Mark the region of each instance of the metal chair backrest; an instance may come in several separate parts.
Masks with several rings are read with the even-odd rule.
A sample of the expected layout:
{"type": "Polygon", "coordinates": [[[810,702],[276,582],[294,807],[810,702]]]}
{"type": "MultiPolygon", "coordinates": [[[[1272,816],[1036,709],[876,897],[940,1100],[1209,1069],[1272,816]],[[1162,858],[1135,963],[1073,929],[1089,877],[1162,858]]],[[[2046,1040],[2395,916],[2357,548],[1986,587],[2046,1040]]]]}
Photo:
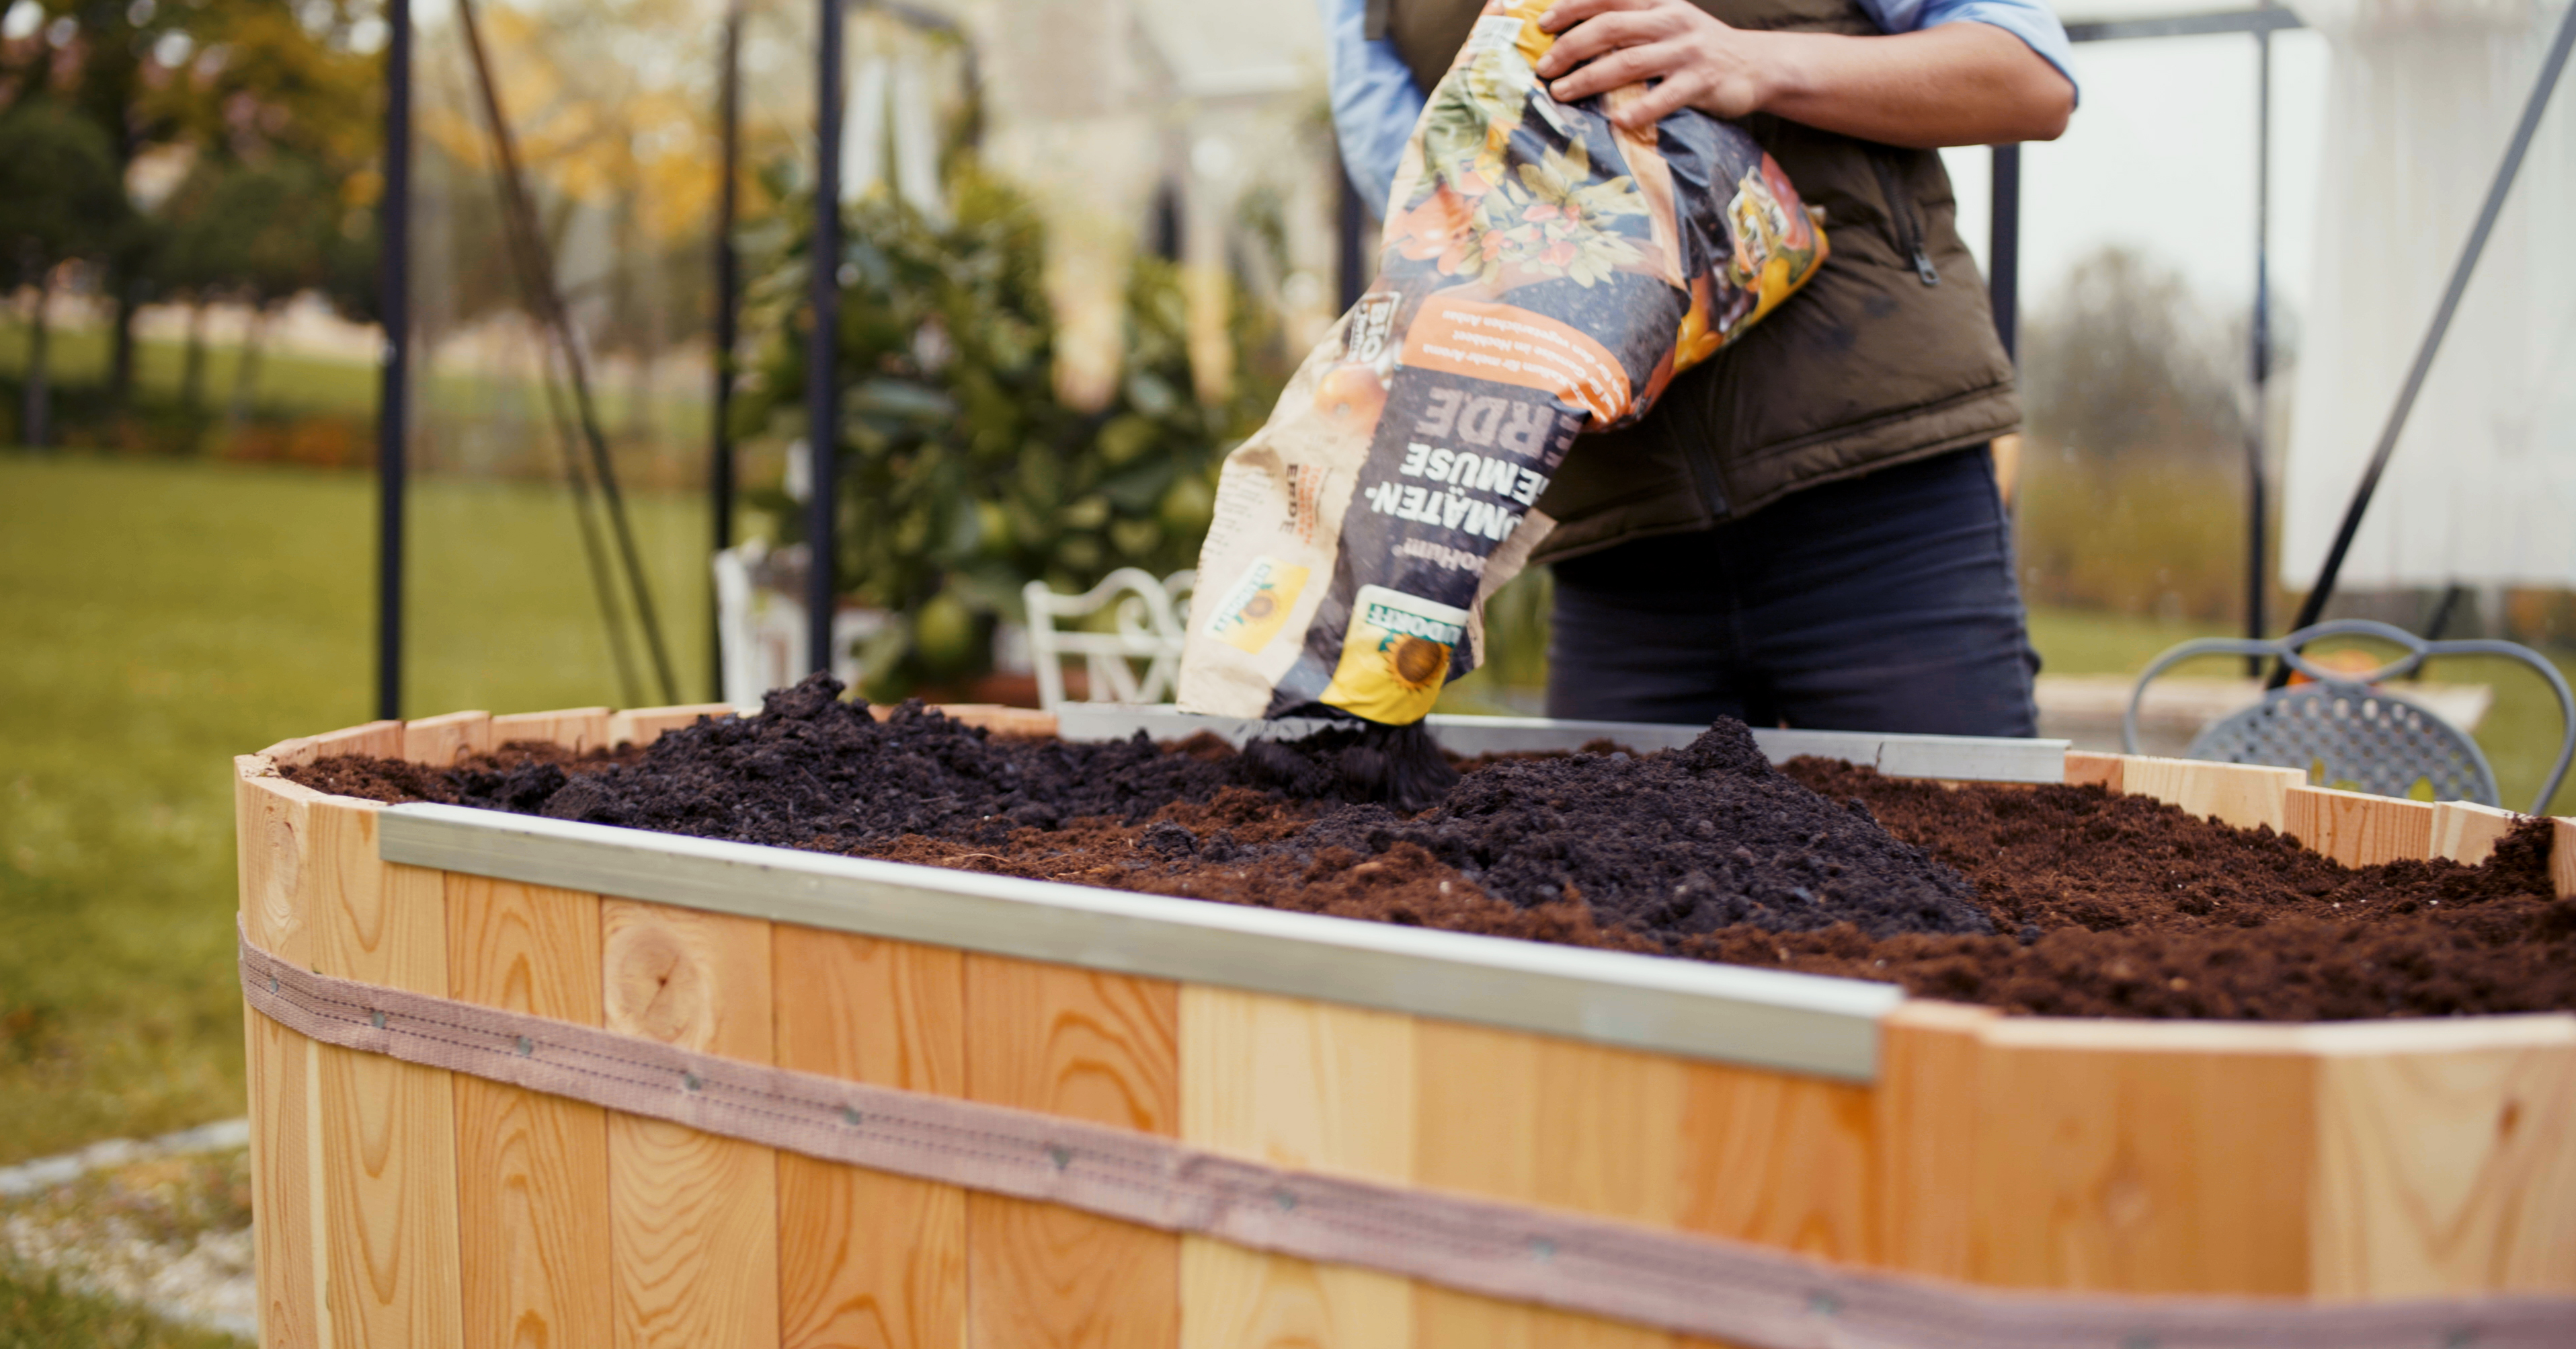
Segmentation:
{"type": "Polygon", "coordinates": [[[2378,686],[2413,672],[2435,656],[2490,655],[2518,659],[2537,671],[2558,699],[2563,729],[2559,754],[2531,809],[2542,815],[2576,755],[2576,697],[2557,668],[2536,652],[2515,643],[2481,639],[2427,641],[2388,623],[2351,619],[2321,623],[2276,640],[2204,639],[2178,645],[2159,656],[2138,680],[2122,727],[2124,750],[2136,754],[2139,710],[2150,681],[2182,661],[2219,654],[2278,658],[2314,682],[2270,691],[2257,703],[2204,728],[2185,752],[2194,759],[2305,769],[2321,784],[2401,798],[2428,780],[2436,798],[2501,804],[2493,770],[2476,741],[2421,705],[2378,686]],[[2369,636],[2406,648],[2404,657],[2358,675],[2321,667],[2302,657],[2299,649],[2321,637],[2369,636]]]}
{"type": "Polygon", "coordinates": [[[1062,659],[1076,654],[1086,659],[1087,701],[1138,704],[1165,702],[1176,682],[1189,594],[1195,583],[1195,571],[1184,570],[1160,580],[1140,568],[1115,569],[1098,584],[1079,595],[1059,595],[1042,582],[1030,581],[1023,589],[1030,652],[1043,708],[1052,711],[1065,702],[1062,659]],[[1055,619],[1086,617],[1111,604],[1112,632],[1058,631],[1055,619]],[[1144,662],[1141,678],[1131,661],[1144,662]]]}

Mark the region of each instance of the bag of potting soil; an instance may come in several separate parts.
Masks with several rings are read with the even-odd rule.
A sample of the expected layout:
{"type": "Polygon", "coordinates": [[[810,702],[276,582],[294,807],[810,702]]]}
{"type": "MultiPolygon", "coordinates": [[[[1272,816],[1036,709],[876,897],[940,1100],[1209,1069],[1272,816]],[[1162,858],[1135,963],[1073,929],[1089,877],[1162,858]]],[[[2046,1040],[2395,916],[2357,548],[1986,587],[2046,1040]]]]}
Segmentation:
{"type": "Polygon", "coordinates": [[[1398,172],[1375,283],[1301,366],[1264,428],[1227,456],[1201,564],[1176,697],[1186,712],[1273,718],[1327,706],[1384,725],[1417,723],[1446,683],[1482,661],[1482,601],[1517,573],[1554,522],[1533,507],[1580,432],[1630,423],[1645,413],[1676,372],[1709,358],[1800,287],[1826,256],[1827,242],[1778,168],[1742,129],[1689,109],[1644,132],[1621,131],[1606,114],[1644,91],[1642,84],[1570,105],[1553,100],[1532,68],[1554,39],[1536,24],[1551,0],[1493,0],[1429,100],[1398,172]]]}

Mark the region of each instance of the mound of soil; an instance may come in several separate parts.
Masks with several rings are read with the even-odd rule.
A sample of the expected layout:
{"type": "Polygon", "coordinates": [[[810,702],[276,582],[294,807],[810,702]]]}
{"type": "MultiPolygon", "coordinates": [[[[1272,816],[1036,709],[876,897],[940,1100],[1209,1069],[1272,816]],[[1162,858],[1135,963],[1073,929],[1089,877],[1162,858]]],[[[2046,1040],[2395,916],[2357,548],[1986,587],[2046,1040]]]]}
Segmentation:
{"type": "Polygon", "coordinates": [[[2243,831],[2095,787],[1938,786],[1824,760],[1768,765],[1741,724],[1723,720],[1687,749],[1637,757],[1601,741],[1576,754],[1453,761],[1464,777],[1430,810],[1391,810],[1379,748],[1348,731],[1237,752],[1209,736],[1173,746],[996,738],[911,703],[880,719],[820,679],[772,694],[761,715],[671,731],[647,751],[582,759],[522,745],[445,770],[353,757],[283,771],[316,789],[383,800],[428,800],[1194,898],[1895,982],[1918,994],[2048,1014],[2311,1020],[2576,1008],[2576,903],[2551,898],[2546,821],[2519,829],[2483,867],[2421,861],[2350,870],[2267,830],[2243,831]]]}

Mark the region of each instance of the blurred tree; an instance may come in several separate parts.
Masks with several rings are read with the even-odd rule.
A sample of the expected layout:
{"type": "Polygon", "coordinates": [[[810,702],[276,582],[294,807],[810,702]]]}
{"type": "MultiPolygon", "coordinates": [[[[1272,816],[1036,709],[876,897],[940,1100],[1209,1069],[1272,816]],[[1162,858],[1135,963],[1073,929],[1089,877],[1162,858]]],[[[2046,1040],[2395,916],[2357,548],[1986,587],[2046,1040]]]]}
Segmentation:
{"type": "MultiPolygon", "coordinates": [[[[251,320],[237,365],[226,421],[236,427],[247,413],[270,320],[281,304],[306,290],[328,294],[345,286],[353,270],[349,255],[370,253],[369,245],[345,232],[339,194],[323,166],[299,154],[272,149],[249,163],[226,156],[205,156],[164,204],[158,274],[168,288],[188,295],[200,309],[210,300],[227,300],[250,309],[251,320]]],[[[193,409],[202,397],[202,350],[194,324],[183,384],[185,400],[193,409]]]]}
{"type": "Polygon", "coordinates": [[[18,283],[33,287],[28,360],[24,377],[20,439],[39,448],[50,442],[49,305],[58,268],[69,259],[96,257],[103,239],[115,236],[126,224],[125,203],[110,147],[96,125],[53,99],[22,99],[0,116],[0,264],[14,267],[18,283]]]}
{"type": "MultiPolygon", "coordinates": [[[[927,683],[955,685],[988,670],[993,622],[1019,614],[1019,588],[1030,579],[1078,590],[1125,564],[1162,574],[1192,565],[1212,513],[1216,470],[1226,449],[1261,423],[1282,385],[1269,362],[1247,360],[1276,326],[1237,289],[1233,298],[1234,388],[1218,403],[1192,397],[1186,309],[1175,267],[1159,259],[1141,258],[1129,281],[1123,381],[1107,407],[1086,414],[1059,401],[1053,380],[1056,328],[1043,291],[1044,229],[1027,200],[964,165],[951,176],[951,225],[935,225],[903,202],[879,192],[847,210],[839,371],[844,386],[836,584],[841,593],[895,616],[861,654],[865,696],[889,700],[927,683]]],[[[746,327],[756,341],[736,407],[740,433],[782,439],[801,434],[810,208],[787,193],[764,238],[769,258],[747,296],[746,327]]],[[[774,514],[773,536],[787,542],[801,536],[801,511],[784,491],[756,497],[774,514]]]]}
{"type": "MultiPolygon", "coordinates": [[[[382,180],[375,167],[380,95],[372,56],[360,50],[359,30],[375,7],[352,0],[23,0],[44,12],[38,39],[0,47],[0,107],[50,97],[73,109],[102,132],[120,190],[145,157],[164,152],[245,159],[281,151],[320,165],[335,188],[332,219],[372,208],[382,180]]],[[[110,401],[121,405],[133,382],[133,317],[159,280],[160,221],[119,205],[117,214],[92,222],[104,291],[114,299],[110,401]]]]}
{"type": "Polygon", "coordinates": [[[2179,274],[2132,250],[2111,246],[2086,258],[2025,332],[2022,383],[2031,440],[2018,521],[2026,594],[2032,601],[2205,621],[2238,613],[2244,589],[2245,487],[2244,332],[2202,309],[2179,274]]]}

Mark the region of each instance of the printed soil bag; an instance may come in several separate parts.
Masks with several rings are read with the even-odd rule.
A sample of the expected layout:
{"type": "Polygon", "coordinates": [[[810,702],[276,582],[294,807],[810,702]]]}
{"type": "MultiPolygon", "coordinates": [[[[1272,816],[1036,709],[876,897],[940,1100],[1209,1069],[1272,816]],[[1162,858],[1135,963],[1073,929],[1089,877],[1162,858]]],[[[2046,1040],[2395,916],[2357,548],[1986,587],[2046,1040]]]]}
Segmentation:
{"type": "Polygon", "coordinates": [[[1445,684],[1482,660],[1482,600],[1519,571],[1554,522],[1533,507],[1578,434],[1641,417],[1677,371],[1707,359],[1799,288],[1826,256],[1827,244],[1775,163],[1740,128],[1688,109],[1639,134],[1620,130],[1605,115],[1644,86],[1564,105],[1551,98],[1532,68],[1554,39],[1536,24],[1550,0],[1493,0],[1429,100],[1398,174],[1376,282],[1300,367],[1267,424],[1225,459],[1177,687],[1183,711],[1277,718],[1324,705],[1385,725],[1418,722],[1445,684]]]}

